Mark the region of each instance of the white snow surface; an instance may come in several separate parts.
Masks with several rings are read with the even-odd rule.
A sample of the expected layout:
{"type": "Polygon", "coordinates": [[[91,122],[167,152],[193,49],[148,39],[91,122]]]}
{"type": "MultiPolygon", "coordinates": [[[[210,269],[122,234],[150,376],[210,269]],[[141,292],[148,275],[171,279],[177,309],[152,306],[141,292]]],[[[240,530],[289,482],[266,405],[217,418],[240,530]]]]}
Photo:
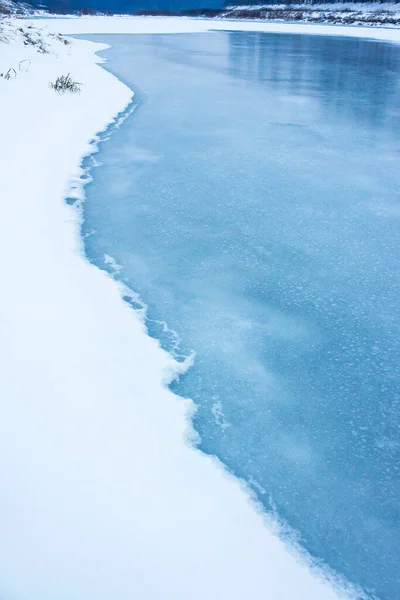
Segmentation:
{"type": "Polygon", "coordinates": [[[123,34],[148,33],[154,34],[161,33],[180,33],[203,32],[215,30],[228,31],[258,31],[288,33],[295,33],[311,35],[337,35],[394,42],[400,42],[400,29],[383,27],[373,28],[358,26],[282,23],[232,19],[200,19],[184,17],[132,17],[126,16],[106,17],[102,16],[88,17],[68,17],[57,19],[38,19],[34,21],[37,26],[46,27],[46,31],[65,34],[123,33],[123,34]]]}
{"type": "MultiPolygon", "coordinates": [[[[225,472],[218,462],[194,449],[189,443],[191,402],[176,397],[165,387],[175,363],[146,332],[143,322],[122,299],[117,283],[84,259],[79,232],[79,213],[63,201],[79,175],[82,156],[94,150],[90,142],[131,102],[131,91],[99,65],[95,52],[104,46],[75,39],[68,46],[48,33],[139,32],[203,31],[216,28],[343,33],[344,28],[171,19],[127,18],[79,18],[1,23],[10,42],[0,44],[0,73],[12,67],[18,72],[15,79],[0,78],[1,117],[0,184],[1,193],[0,250],[3,259],[0,301],[0,597],[4,600],[109,600],[118,598],[148,600],[236,600],[254,597],[272,600],[335,600],[353,595],[326,574],[311,567],[306,557],[278,537],[278,526],[259,511],[243,484],[225,472]],[[59,95],[47,85],[59,75],[67,73],[84,84],[79,95],[59,95]],[[19,27],[33,26],[41,28],[51,54],[38,54],[34,46],[25,46],[19,27]]],[[[364,35],[393,40],[394,30],[361,30],[364,35]]],[[[355,27],[350,35],[361,35],[355,27]]]]}

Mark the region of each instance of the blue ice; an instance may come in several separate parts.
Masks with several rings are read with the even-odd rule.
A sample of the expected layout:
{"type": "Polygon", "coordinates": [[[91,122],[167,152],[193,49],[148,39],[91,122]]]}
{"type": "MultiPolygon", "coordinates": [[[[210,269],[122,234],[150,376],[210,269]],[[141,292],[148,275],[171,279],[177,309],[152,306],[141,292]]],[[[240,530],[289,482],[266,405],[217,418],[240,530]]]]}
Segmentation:
{"type": "Polygon", "coordinates": [[[95,36],[110,45],[107,68],[135,90],[138,108],[101,148],[94,180],[87,187],[83,229],[87,254],[94,263],[111,271],[109,256],[123,269],[112,269],[148,306],[148,331],[178,356],[196,351],[195,365],[173,385],[175,392],[193,399],[199,408],[194,420],[203,452],[217,455],[231,471],[249,483],[266,509],[275,513],[299,534],[300,543],[315,557],[382,600],[399,599],[400,529],[399,506],[400,248],[400,49],[390,44],[348,38],[235,32],[140,36],[95,36]],[[178,349],[173,331],[181,341],[178,349]]]}

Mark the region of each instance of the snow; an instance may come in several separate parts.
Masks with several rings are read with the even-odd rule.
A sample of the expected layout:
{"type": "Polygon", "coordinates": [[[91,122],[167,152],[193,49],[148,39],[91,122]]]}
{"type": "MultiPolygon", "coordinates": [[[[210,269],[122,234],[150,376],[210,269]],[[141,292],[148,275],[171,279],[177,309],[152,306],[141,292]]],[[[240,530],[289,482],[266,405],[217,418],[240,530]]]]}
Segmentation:
{"type": "Polygon", "coordinates": [[[400,30],[393,28],[372,28],[357,26],[344,26],[266,22],[246,20],[212,19],[198,19],[182,17],[132,17],[120,16],[111,18],[99,16],[97,17],[70,17],[57,19],[35,20],[37,26],[46,27],[46,31],[67,34],[121,33],[125,34],[132,33],[154,34],[159,33],[180,33],[203,32],[212,30],[231,31],[257,31],[306,34],[311,35],[337,35],[371,39],[394,42],[400,42],[400,30]]]}
{"type": "Polygon", "coordinates": [[[94,53],[105,46],[77,40],[68,45],[50,33],[118,33],[200,31],[216,28],[354,35],[395,41],[400,36],[397,31],[251,23],[214,22],[185,19],[98,18],[2,22],[9,43],[0,45],[0,73],[15,68],[16,79],[0,79],[3,120],[0,183],[2,201],[0,251],[3,258],[0,309],[1,338],[0,351],[1,412],[0,423],[0,468],[2,491],[0,504],[0,594],[3,599],[71,600],[123,598],[160,599],[240,599],[253,596],[277,600],[331,600],[352,596],[327,574],[310,567],[306,557],[278,537],[278,525],[259,512],[244,486],[224,471],[220,464],[189,446],[191,401],[176,398],[164,384],[177,365],[146,333],[144,324],[121,298],[121,291],[111,277],[85,260],[79,235],[79,213],[63,201],[80,172],[81,157],[95,149],[91,141],[129,104],[133,93],[103,68],[94,53]],[[59,75],[68,73],[83,85],[80,95],[59,95],[48,86],[59,75]],[[42,29],[49,54],[39,54],[35,46],[24,45],[22,31],[33,25],[42,29]],[[19,70],[19,62],[30,59],[29,71],[19,70]]]}

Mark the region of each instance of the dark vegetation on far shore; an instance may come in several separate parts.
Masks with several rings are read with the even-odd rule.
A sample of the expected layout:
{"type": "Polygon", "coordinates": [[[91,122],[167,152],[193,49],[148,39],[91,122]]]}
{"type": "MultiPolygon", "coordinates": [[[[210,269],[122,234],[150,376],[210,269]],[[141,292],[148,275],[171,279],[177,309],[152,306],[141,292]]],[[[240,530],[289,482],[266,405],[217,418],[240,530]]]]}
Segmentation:
{"type": "MultiPolygon", "coordinates": [[[[362,10],[362,3],[359,8],[346,8],[339,10],[334,6],[330,7],[328,3],[323,9],[320,4],[317,8],[310,4],[302,6],[291,7],[290,5],[273,7],[251,6],[237,6],[218,9],[214,8],[199,8],[182,10],[177,12],[168,10],[141,10],[136,12],[136,16],[169,16],[174,17],[178,16],[233,19],[246,19],[289,22],[324,23],[334,24],[380,26],[400,26],[400,2],[399,11],[374,9],[374,11],[362,10]]],[[[88,9],[83,9],[77,13],[83,15],[100,14],[88,9]]],[[[113,14],[112,12],[101,14],[113,14]]]]}
{"type": "MultiPolygon", "coordinates": [[[[236,5],[219,8],[196,8],[177,11],[167,10],[140,10],[125,14],[141,16],[167,16],[175,17],[179,16],[208,18],[243,19],[289,22],[318,23],[377,26],[400,26],[400,1],[392,4],[399,6],[399,10],[388,9],[383,5],[381,10],[377,1],[372,11],[367,7],[363,8],[364,1],[354,3],[351,8],[338,9],[333,0],[332,4],[323,0],[313,0],[317,3],[317,7],[311,3],[302,5],[289,3],[276,5],[236,5]]],[[[67,0],[49,0],[46,8],[38,3],[15,2],[4,4],[0,1],[0,16],[25,15],[36,7],[51,14],[75,14],[79,16],[106,15],[121,15],[120,11],[106,10],[101,11],[86,7],[72,11],[67,0]]]]}
{"type": "MultiPolygon", "coordinates": [[[[384,7],[380,11],[377,5],[373,10],[363,9],[363,2],[358,2],[360,7],[338,9],[334,4],[327,3],[322,7],[319,1],[317,7],[309,4],[291,6],[290,4],[273,6],[258,5],[250,6],[226,6],[222,8],[196,8],[177,11],[167,10],[139,10],[132,14],[139,16],[166,16],[175,17],[179,16],[211,18],[238,19],[245,19],[290,22],[321,23],[378,26],[400,26],[400,1],[398,11],[389,10],[384,7]]],[[[105,15],[122,14],[115,11],[97,11],[86,7],[76,11],[66,10],[65,13],[71,14],[71,12],[82,16],[93,15],[105,15]]],[[[60,0],[53,0],[56,4],[47,8],[48,12],[60,14],[64,13],[60,5],[60,0]]]]}

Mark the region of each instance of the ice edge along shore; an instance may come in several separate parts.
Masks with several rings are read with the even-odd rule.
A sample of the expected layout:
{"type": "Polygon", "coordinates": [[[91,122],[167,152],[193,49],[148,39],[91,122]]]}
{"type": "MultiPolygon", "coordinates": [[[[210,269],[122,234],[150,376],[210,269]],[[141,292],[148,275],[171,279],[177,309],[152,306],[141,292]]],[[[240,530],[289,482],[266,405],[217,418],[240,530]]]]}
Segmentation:
{"type": "Polygon", "coordinates": [[[354,596],[355,592],[309,564],[306,557],[279,539],[277,526],[258,511],[244,486],[213,460],[187,445],[191,402],[175,397],[165,385],[175,363],[146,333],[145,326],[121,297],[119,285],[84,259],[77,209],[67,206],[64,199],[80,188],[81,158],[95,150],[96,138],[131,101],[132,91],[101,67],[96,52],[105,46],[75,39],[68,45],[51,33],[168,33],[227,29],[347,35],[399,42],[400,31],[306,25],[203,21],[186,19],[84,18],[4,22],[3,33],[9,41],[0,45],[0,73],[15,68],[16,79],[0,79],[2,110],[2,141],[0,183],[2,202],[0,243],[3,259],[0,316],[1,320],[0,373],[1,388],[0,461],[3,494],[0,503],[0,595],[6,599],[40,600],[133,597],[147,599],[240,599],[260,595],[272,600],[331,600],[354,596]],[[48,84],[67,72],[83,84],[80,95],[57,95],[48,84]],[[24,32],[28,27],[42,28],[50,54],[38,54],[36,46],[24,45],[24,32]]]}

